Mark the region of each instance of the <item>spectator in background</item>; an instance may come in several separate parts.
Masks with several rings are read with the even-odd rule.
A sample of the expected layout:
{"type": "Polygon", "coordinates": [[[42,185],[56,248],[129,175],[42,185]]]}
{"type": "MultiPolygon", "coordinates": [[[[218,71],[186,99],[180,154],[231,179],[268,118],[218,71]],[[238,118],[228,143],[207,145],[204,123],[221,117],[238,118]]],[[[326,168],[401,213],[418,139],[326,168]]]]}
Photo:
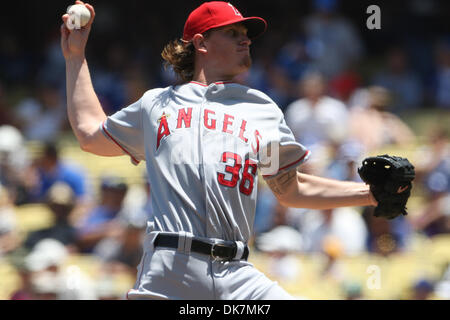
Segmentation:
{"type": "Polygon", "coordinates": [[[263,53],[259,58],[258,56],[252,64],[252,68],[247,73],[237,76],[236,81],[259,90],[264,90],[269,97],[276,102],[283,112],[286,105],[290,103],[293,99],[293,92],[294,87],[288,76],[286,70],[273,62],[273,57],[267,53],[263,53]]]}
{"type": "Polygon", "coordinates": [[[374,151],[389,145],[403,145],[413,143],[415,139],[415,135],[408,125],[397,116],[390,112],[391,100],[391,95],[389,91],[382,87],[378,87],[374,86],[367,89],[368,93],[368,98],[367,107],[355,107],[351,109],[349,125],[350,131],[350,137],[361,144],[368,152],[374,151]]]}
{"type": "Polygon", "coordinates": [[[26,267],[24,263],[15,265],[15,269],[17,272],[20,279],[20,283],[16,290],[11,293],[9,300],[33,300],[34,298],[32,282],[31,276],[32,272],[26,267]]]}
{"type": "Polygon", "coordinates": [[[76,230],[70,223],[68,219],[76,203],[75,195],[70,186],[63,182],[57,182],[52,185],[47,194],[46,199],[46,203],[53,214],[54,222],[51,227],[31,232],[26,239],[24,243],[25,248],[30,250],[39,242],[44,239],[53,239],[57,240],[63,244],[70,253],[76,251],[76,230]]]}
{"type": "Polygon", "coordinates": [[[65,62],[64,58],[60,49],[60,42],[59,33],[52,31],[44,37],[41,38],[47,38],[45,45],[41,64],[40,64],[38,73],[36,81],[44,83],[50,83],[54,84],[55,88],[59,88],[61,90],[65,90],[65,82],[61,80],[65,78],[65,62]]]}
{"type": "Polygon", "coordinates": [[[423,231],[427,236],[431,237],[438,234],[446,233],[450,233],[450,158],[445,158],[429,173],[425,180],[425,186],[428,193],[425,205],[415,216],[412,222],[416,230],[423,231]]]}
{"type": "Polygon", "coordinates": [[[438,299],[441,299],[450,300],[450,262],[447,262],[443,267],[442,274],[436,282],[434,287],[434,291],[435,295],[438,299]]]}
{"type": "Polygon", "coordinates": [[[262,51],[259,56],[255,56],[252,62],[252,66],[249,71],[236,78],[243,84],[262,91],[267,93],[270,87],[269,82],[269,77],[270,69],[272,65],[273,58],[271,54],[267,51],[262,51]]]}
{"type": "Polygon", "coordinates": [[[0,259],[20,246],[21,240],[17,231],[17,223],[14,210],[12,201],[8,191],[0,184],[0,259]]]}
{"type": "Polygon", "coordinates": [[[111,43],[107,49],[105,59],[106,65],[100,65],[94,66],[93,77],[92,76],[93,85],[105,112],[108,115],[112,114],[118,111],[126,105],[127,98],[126,94],[127,94],[126,82],[122,74],[126,72],[127,64],[129,57],[124,47],[118,43],[111,43]]]}
{"type": "Polygon", "coordinates": [[[31,279],[32,299],[41,300],[92,300],[96,299],[96,294],[91,280],[78,268],[75,276],[70,269],[66,268],[66,264],[69,253],[63,244],[56,240],[52,239],[43,239],[35,245],[31,252],[25,258],[25,266],[31,273],[31,279]]]}
{"type": "Polygon", "coordinates": [[[61,160],[58,147],[55,142],[49,142],[45,144],[41,157],[37,159],[33,165],[36,175],[32,193],[34,197],[34,202],[46,202],[46,196],[52,185],[57,182],[63,182],[70,186],[76,197],[77,201],[77,205],[83,203],[86,199],[87,195],[86,178],[85,174],[82,168],[65,161],[61,160]]]}
{"type": "Polygon", "coordinates": [[[318,253],[325,249],[332,238],[334,243],[344,255],[355,255],[366,251],[367,228],[364,221],[356,208],[339,208],[331,210],[312,210],[300,208],[287,208],[277,203],[272,208],[270,218],[268,222],[269,228],[263,232],[256,235],[255,241],[257,249],[268,252],[275,251],[301,252],[318,253]]]}
{"type": "Polygon", "coordinates": [[[292,220],[288,215],[287,208],[281,205],[277,202],[273,208],[270,221],[270,229],[258,234],[255,238],[255,248],[258,250],[268,254],[267,265],[268,271],[272,276],[284,281],[295,281],[300,273],[297,258],[294,254],[302,252],[303,246],[303,238],[301,234],[296,228],[292,220]]]}
{"type": "Polygon", "coordinates": [[[124,225],[120,215],[128,188],[127,185],[121,178],[110,176],[102,178],[100,189],[100,197],[98,205],[91,210],[77,228],[78,246],[81,251],[85,253],[92,253],[96,246],[103,238],[113,238],[120,239],[124,231],[124,225]]]}
{"type": "Polygon", "coordinates": [[[414,161],[416,169],[416,183],[420,183],[426,186],[428,176],[444,161],[450,158],[450,139],[449,141],[450,134],[449,128],[444,126],[433,127],[430,132],[427,133],[427,143],[422,145],[417,149],[414,161]]]}
{"type": "Polygon", "coordinates": [[[306,50],[312,61],[312,67],[320,71],[328,78],[334,77],[345,70],[352,64],[356,62],[361,58],[363,51],[363,45],[354,27],[349,20],[339,15],[337,9],[339,2],[338,0],[314,0],[313,3],[314,12],[304,19],[303,30],[306,37],[306,50]]]}
{"type": "Polygon", "coordinates": [[[136,273],[136,269],[142,257],[142,243],[146,225],[145,221],[126,221],[124,224],[124,229],[122,234],[118,237],[107,237],[103,239],[96,245],[93,253],[97,256],[114,272],[124,272],[134,277],[136,273]]]}
{"type": "MultiPolygon", "coordinates": [[[[104,263],[104,267],[114,273],[119,272],[126,272],[135,278],[136,269],[142,257],[142,243],[147,224],[152,217],[152,208],[150,183],[149,185],[146,172],[143,177],[144,184],[144,188],[133,186],[127,189],[126,195],[122,203],[120,211],[117,215],[116,218],[123,227],[123,232],[115,236],[102,238],[96,245],[93,250],[93,254],[99,257],[104,263]]],[[[116,183],[121,181],[119,179],[116,183]]]]}
{"type": "Polygon", "coordinates": [[[122,281],[119,279],[121,275],[114,272],[114,270],[109,270],[109,266],[102,266],[102,272],[100,276],[96,280],[95,286],[96,290],[97,300],[124,300],[126,297],[126,293],[128,290],[124,285],[120,285],[122,281]]]}
{"type": "Polygon", "coordinates": [[[391,111],[394,113],[406,112],[412,110],[422,107],[424,93],[423,91],[423,87],[417,74],[410,68],[407,54],[402,47],[395,47],[388,50],[386,60],[386,69],[375,75],[372,81],[372,85],[384,87],[392,93],[393,97],[391,105],[391,111]]]}
{"type": "Polygon", "coordinates": [[[427,300],[431,299],[434,291],[434,283],[428,279],[422,278],[424,279],[419,279],[415,281],[412,287],[412,297],[410,297],[414,300],[427,300]]]}
{"type": "Polygon", "coordinates": [[[364,297],[361,283],[357,281],[346,280],[342,285],[342,290],[344,297],[345,300],[364,300],[364,297]]]}
{"type": "Polygon", "coordinates": [[[261,233],[269,231],[273,227],[274,213],[274,209],[278,202],[268,186],[263,182],[261,182],[261,178],[258,182],[258,194],[256,208],[255,212],[254,229],[255,236],[257,236],[261,233]]]}
{"type": "Polygon", "coordinates": [[[309,57],[306,52],[305,41],[302,37],[296,36],[291,40],[286,43],[279,51],[276,57],[275,62],[284,72],[288,78],[290,82],[294,83],[298,83],[302,77],[305,72],[309,69],[310,65],[309,57]]]}
{"type": "Polygon", "coordinates": [[[283,255],[284,253],[301,252],[303,248],[303,237],[297,228],[295,221],[296,217],[289,214],[288,208],[283,206],[277,202],[272,209],[271,221],[269,229],[264,232],[257,235],[255,239],[255,245],[257,249],[265,252],[276,253],[276,255],[283,255]]]}
{"type": "Polygon", "coordinates": [[[286,110],[286,106],[291,103],[295,99],[293,93],[295,90],[295,85],[289,79],[285,71],[281,68],[273,64],[268,71],[269,87],[267,93],[280,107],[280,108],[284,113],[286,110]]]}
{"type": "Polygon", "coordinates": [[[443,40],[439,43],[436,48],[436,69],[437,67],[436,76],[436,102],[438,107],[445,108],[450,108],[450,36],[447,40],[443,40]]]}
{"type": "Polygon", "coordinates": [[[305,97],[291,103],[287,108],[285,117],[288,124],[297,140],[308,148],[313,149],[317,146],[327,145],[336,141],[341,141],[346,138],[347,134],[348,118],[348,112],[346,106],[340,101],[326,95],[326,80],[320,73],[310,73],[304,76],[299,84],[299,93],[305,97]]]}
{"type": "Polygon", "coordinates": [[[330,95],[342,101],[347,105],[349,105],[350,99],[355,91],[359,88],[362,82],[361,76],[357,71],[356,66],[352,66],[338,74],[334,77],[330,79],[329,85],[330,89],[330,95]]]}
{"type": "MultiPolygon", "coordinates": [[[[311,210],[303,213],[300,222],[299,228],[304,240],[304,251],[314,253],[320,252],[326,249],[328,245],[332,243],[343,255],[355,255],[366,251],[365,245],[368,232],[363,219],[357,209],[349,207],[350,208],[340,208],[329,210],[321,210],[323,211],[311,210]]],[[[293,211],[296,209],[288,209],[293,211]]]]}
{"type": "Polygon", "coordinates": [[[60,281],[57,276],[53,274],[49,272],[47,273],[40,273],[33,276],[31,286],[33,298],[32,300],[58,300],[58,296],[59,296],[62,289],[60,281]]]}
{"type": "Polygon", "coordinates": [[[0,183],[7,189],[11,196],[14,204],[18,205],[30,201],[30,195],[28,190],[29,186],[29,158],[28,151],[25,145],[25,139],[18,129],[9,125],[0,126],[0,183]]]}
{"type": "Polygon", "coordinates": [[[408,248],[409,240],[413,230],[411,223],[406,217],[402,216],[392,220],[388,220],[374,216],[373,208],[365,207],[362,214],[364,220],[367,227],[368,233],[366,245],[369,252],[387,256],[393,253],[402,251],[408,248]]]}
{"type": "Polygon", "coordinates": [[[362,158],[366,153],[364,146],[359,143],[355,141],[350,140],[339,144],[332,145],[330,159],[331,159],[327,167],[325,168],[324,173],[325,176],[332,179],[349,181],[360,182],[362,181],[358,173],[357,169],[361,162],[362,158]]]}
{"type": "Polygon", "coordinates": [[[416,159],[415,163],[416,169],[416,183],[424,187],[426,200],[421,208],[418,208],[411,222],[416,230],[423,232],[430,237],[437,234],[450,232],[450,145],[448,128],[434,128],[428,135],[428,143],[419,148],[416,152],[416,159]]]}
{"type": "Polygon", "coordinates": [[[148,87],[153,87],[153,83],[154,79],[149,79],[147,75],[144,73],[146,69],[146,64],[138,59],[134,61],[130,61],[127,65],[126,72],[124,77],[125,95],[125,101],[136,101],[147,91],[148,87]]]}
{"type": "Polygon", "coordinates": [[[53,141],[62,131],[68,128],[68,124],[64,99],[61,93],[61,84],[41,82],[34,87],[35,97],[24,98],[16,107],[14,116],[15,118],[14,122],[23,133],[27,140],[35,140],[43,142],[53,141]]]}

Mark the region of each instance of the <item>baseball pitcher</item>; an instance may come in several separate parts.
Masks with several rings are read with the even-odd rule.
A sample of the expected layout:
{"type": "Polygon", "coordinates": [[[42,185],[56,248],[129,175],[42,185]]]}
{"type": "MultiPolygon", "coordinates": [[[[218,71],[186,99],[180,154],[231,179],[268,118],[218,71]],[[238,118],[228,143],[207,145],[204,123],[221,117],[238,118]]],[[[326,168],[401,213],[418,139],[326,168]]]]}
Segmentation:
{"type": "MultiPolygon", "coordinates": [[[[162,51],[162,57],[179,77],[180,83],[164,88],[157,88],[147,91],[140,99],[111,116],[106,116],[93,88],[85,55],[85,49],[95,16],[94,7],[85,3],[92,17],[86,26],[78,30],[69,30],[66,25],[68,15],[62,16],[61,43],[67,67],[67,110],[72,129],[84,151],[103,156],[117,156],[128,155],[134,164],[145,161],[152,190],[153,218],[148,222],[143,255],[138,270],[135,286],[127,294],[128,299],[293,299],[286,291],[247,262],[249,251],[247,244],[252,233],[257,192],[258,169],[280,203],[286,206],[320,209],[348,206],[378,206],[378,202],[367,184],[331,180],[301,173],[299,167],[311,154],[296,141],[279,108],[266,94],[234,82],[235,78],[251,68],[250,46],[253,40],[266,31],[267,21],[258,17],[244,17],[231,3],[216,1],[204,3],[188,15],[182,38],[169,43],[162,51]]],[[[395,205],[386,206],[402,215],[407,197],[398,202],[395,192],[386,197],[388,192],[376,187],[384,203],[395,197],[395,205]]],[[[399,189],[404,196],[412,186],[406,184],[399,189]]]]}

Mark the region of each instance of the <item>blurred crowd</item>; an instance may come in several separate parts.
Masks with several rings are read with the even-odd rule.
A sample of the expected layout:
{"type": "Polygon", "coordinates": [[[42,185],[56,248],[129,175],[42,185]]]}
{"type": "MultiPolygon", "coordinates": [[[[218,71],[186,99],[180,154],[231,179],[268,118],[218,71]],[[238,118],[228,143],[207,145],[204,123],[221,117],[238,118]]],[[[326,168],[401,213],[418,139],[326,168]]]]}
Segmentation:
{"type": "MultiPolygon", "coordinates": [[[[413,195],[422,200],[409,208],[409,215],[390,221],[373,217],[373,208],[344,208],[320,211],[286,208],[280,205],[261,179],[255,220],[254,249],[279,257],[278,272],[289,274],[288,260],[282,259],[292,253],[323,253],[330,260],[324,273],[332,272],[339,257],[370,253],[384,256],[408,250],[413,236],[418,234],[431,239],[437,235],[450,233],[450,124],[435,124],[430,132],[420,132],[405,121],[405,117],[428,110],[448,117],[450,109],[450,32],[414,38],[407,31],[375,54],[371,53],[373,46],[367,43],[365,24],[359,25],[341,11],[342,5],[338,0],[314,0],[308,2],[308,9],[288,32],[281,27],[254,42],[252,69],[236,81],[265,92],[279,105],[297,140],[313,152],[311,160],[301,167],[304,172],[335,179],[358,181],[357,167],[363,158],[391,147],[411,155],[417,174],[413,195]]],[[[20,41],[11,34],[0,33],[0,259],[11,258],[23,284],[10,299],[123,299],[124,295],[113,292],[107,278],[91,280],[81,275],[83,285],[68,289],[67,282],[70,277],[62,267],[70,254],[93,255],[101,261],[104,274],[127,273],[134,277],[141,255],[141,243],[147,220],[151,216],[150,187],[143,176],[142,187],[146,196],[140,201],[126,201],[129,186],[123,176],[102,176],[99,190],[91,190],[90,177],[81,165],[62,159],[58,137],[70,131],[65,108],[65,64],[59,46],[59,38],[54,29],[46,35],[47,40],[32,52],[21,51],[20,41]],[[18,232],[14,208],[36,203],[48,206],[54,221],[50,227],[32,232],[21,237],[18,232]],[[43,148],[36,157],[31,154],[27,146],[30,141],[37,141],[43,148]]],[[[100,41],[87,52],[93,83],[106,114],[111,114],[136,100],[149,88],[171,85],[175,80],[172,70],[165,70],[155,48],[121,45],[119,41],[110,41],[105,50],[101,50],[101,37],[112,33],[111,19],[117,16],[114,7],[99,1],[98,17],[91,37],[100,41]]],[[[411,284],[412,298],[426,299],[438,289],[441,298],[450,298],[450,266],[444,266],[442,277],[435,279],[419,279],[411,284]]],[[[416,1],[410,1],[408,9],[424,16],[436,16],[444,2],[430,1],[435,6],[421,8],[416,1]]],[[[361,299],[359,284],[344,283],[348,299],[361,299]]],[[[269,24],[282,24],[283,17],[274,15],[269,24]]],[[[261,9],[262,17],[272,14],[261,9]]],[[[155,39],[155,46],[163,40],[155,39]]]]}

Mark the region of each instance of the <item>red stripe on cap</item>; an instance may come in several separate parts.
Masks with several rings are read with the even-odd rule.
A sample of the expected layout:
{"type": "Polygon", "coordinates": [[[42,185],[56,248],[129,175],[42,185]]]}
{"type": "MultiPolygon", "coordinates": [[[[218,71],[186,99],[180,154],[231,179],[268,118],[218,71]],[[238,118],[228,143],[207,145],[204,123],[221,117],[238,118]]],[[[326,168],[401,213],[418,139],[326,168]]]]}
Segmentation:
{"type": "MultiPolygon", "coordinates": [[[[310,152],[308,149],[303,156],[299,159],[298,160],[287,165],[279,169],[277,173],[283,170],[300,162],[304,160],[304,158],[310,154],[310,152]]],[[[273,175],[263,175],[264,178],[274,176],[275,174],[273,175]]]]}
{"type": "Polygon", "coordinates": [[[128,155],[129,155],[132,160],[135,164],[139,164],[141,162],[139,161],[130,154],[132,153],[129,152],[118,143],[111,135],[107,130],[105,126],[105,124],[106,120],[102,123],[102,127],[104,131],[113,142],[122,150],[128,155]]]}

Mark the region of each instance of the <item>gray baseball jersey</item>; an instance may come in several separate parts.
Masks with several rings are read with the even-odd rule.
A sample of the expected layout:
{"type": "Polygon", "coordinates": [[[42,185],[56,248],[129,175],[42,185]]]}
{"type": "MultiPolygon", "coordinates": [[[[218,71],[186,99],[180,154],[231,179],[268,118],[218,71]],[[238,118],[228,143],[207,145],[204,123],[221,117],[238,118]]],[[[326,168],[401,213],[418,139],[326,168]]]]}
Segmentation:
{"type": "Polygon", "coordinates": [[[257,192],[258,168],[264,176],[274,176],[283,171],[297,166],[308,158],[309,153],[301,144],[297,143],[278,106],[264,93],[236,83],[218,82],[206,85],[192,81],[186,84],[147,91],[140,100],[109,117],[102,125],[103,133],[121,147],[131,158],[134,164],[146,160],[149,181],[152,188],[153,220],[153,229],[159,231],[178,232],[183,231],[191,233],[195,236],[247,242],[252,234],[257,192]]]}

